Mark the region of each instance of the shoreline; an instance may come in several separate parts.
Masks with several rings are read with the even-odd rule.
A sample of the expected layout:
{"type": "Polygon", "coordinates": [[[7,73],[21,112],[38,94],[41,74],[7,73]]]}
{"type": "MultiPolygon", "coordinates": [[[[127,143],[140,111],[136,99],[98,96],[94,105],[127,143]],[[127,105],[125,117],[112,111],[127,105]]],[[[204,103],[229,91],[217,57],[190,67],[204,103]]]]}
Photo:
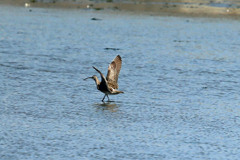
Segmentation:
{"type": "MultiPolygon", "coordinates": [[[[160,2],[156,4],[154,3],[136,2],[132,3],[120,2],[102,2],[86,0],[81,0],[81,2],[74,1],[52,2],[35,2],[32,0],[1,0],[0,5],[19,6],[33,8],[48,8],[71,9],[83,9],[104,10],[108,9],[112,10],[116,10],[122,12],[129,12],[147,14],[157,15],[176,16],[204,17],[220,17],[225,18],[223,17],[239,18],[240,12],[240,4],[236,7],[219,7],[209,5],[211,2],[207,3],[204,1],[206,3],[188,3],[192,0],[188,1],[187,0],[183,3],[162,3],[160,2]]],[[[219,6],[222,4],[218,2],[219,6]]]]}

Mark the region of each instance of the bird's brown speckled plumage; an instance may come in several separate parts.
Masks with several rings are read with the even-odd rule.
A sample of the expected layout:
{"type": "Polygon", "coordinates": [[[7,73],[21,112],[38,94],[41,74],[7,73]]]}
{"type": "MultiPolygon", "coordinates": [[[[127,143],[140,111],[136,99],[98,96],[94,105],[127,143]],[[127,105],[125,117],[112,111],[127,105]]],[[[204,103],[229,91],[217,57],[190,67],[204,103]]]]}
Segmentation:
{"type": "Polygon", "coordinates": [[[103,102],[105,98],[106,95],[108,97],[108,101],[109,99],[108,94],[113,95],[121,93],[124,93],[121,91],[117,90],[118,88],[118,78],[121,68],[122,63],[122,59],[121,59],[120,55],[119,55],[115,57],[115,58],[110,64],[108,68],[108,72],[106,78],[105,77],[97,68],[93,66],[94,69],[100,74],[101,78],[101,83],[98,79],[97,76],[89,77],[90,78],[94,79],[96,83],[97,87],[97,89],[105,94],[105,95],[102,100],[103,102]]]}

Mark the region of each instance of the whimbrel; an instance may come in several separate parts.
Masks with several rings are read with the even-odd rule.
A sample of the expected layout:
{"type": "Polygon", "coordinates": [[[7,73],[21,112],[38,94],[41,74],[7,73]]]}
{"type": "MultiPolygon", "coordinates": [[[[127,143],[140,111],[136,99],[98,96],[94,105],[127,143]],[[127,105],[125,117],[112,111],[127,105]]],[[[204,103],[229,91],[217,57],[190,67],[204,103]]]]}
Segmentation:
{"type": "Polygon", "coordinates": [[[122,91],[117,90],[118,88],[118,77],[120,72],[122,61],[120,55],[119,55],[115,57],[115,58],[110,64],[108,68],[108,72],[106,78],[105,77],[97,68],[93,66],[94,69],[100,74],[101,78],[101,83],[99,80],[96,75],[94,75],[91,77],[86,78],[83,80],[89,79],[89,78],[94,80],[97,86],[97,89],[105,94],[102,100],[104,103],[104,100],[106,96],[108,97],[108,101],[110,101],[108,95],[114,95],[122,93],[125,93],[122,91]]]}

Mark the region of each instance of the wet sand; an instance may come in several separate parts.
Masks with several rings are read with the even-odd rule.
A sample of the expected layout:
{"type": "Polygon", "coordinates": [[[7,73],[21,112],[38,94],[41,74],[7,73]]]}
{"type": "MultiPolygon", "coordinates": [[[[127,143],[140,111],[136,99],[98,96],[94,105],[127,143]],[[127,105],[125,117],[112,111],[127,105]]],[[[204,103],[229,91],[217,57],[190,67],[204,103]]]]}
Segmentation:
{"type": "Polygon", "coordinates": [[[197,1],[189,0],[179,0],[168,2],[162,0],[148,1],[143,0],[133,1],[104,1],[76,0],[72,1],[60,0],[61,1],[55,0],[1,0],[0,5],[12,5],[30,7],[47,7],[54,8],[77,9],[83,9],[104,10],[108,10],[106,9],[115,10],[128,12],[141,13],[148,13],[156,15],[172,15],[177,16],[181,15],[186,16],[193,16],[216,17],[233,17],[237,18],[240,14],[240,2],[235,0],[224,2],[226,1],[208,0],[201,0],[197,1]]]}

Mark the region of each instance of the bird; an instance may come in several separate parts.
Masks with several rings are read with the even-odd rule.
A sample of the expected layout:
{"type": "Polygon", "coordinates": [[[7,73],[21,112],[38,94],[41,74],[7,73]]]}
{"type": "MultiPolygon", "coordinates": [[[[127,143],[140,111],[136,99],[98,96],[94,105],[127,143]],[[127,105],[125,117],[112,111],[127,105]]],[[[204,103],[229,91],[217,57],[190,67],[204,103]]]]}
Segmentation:
{"type": "Polygon", "coordinates": [[[109,103],[110,101],[108,94],[109,95],[114,95],[122,93],[124,93],[123,91],[119,91],[118,88],[118,77],[121,69],[122,61],[121,56],[119,55],[117,55],[113,61],[109,64],[108,68],[108,72],[106,78],[102,73],[102,72],[95,67],[93,65],[92,67],[100,74],[101,78],[101,83],[100,81],[97,77],[96,75],[91,76],[93,77],[88,77],[83,80],[92,79],[95,81],[98,90],[104,93],[104,96],[102,100],[103,103],[106,96],[107,96],[109,103]]]}

